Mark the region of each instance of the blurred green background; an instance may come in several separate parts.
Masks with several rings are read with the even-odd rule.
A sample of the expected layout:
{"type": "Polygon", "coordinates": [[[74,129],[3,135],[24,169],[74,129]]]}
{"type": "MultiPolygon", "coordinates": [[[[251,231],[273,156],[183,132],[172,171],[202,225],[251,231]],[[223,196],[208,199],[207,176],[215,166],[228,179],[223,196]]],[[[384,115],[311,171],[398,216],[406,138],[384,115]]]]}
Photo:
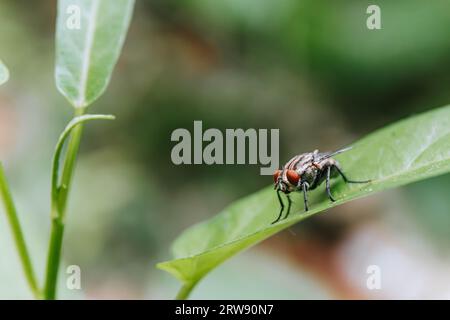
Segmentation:
{"type": "MultiPolygon", "coordinates": [[[[170,258],[170,242],[186,227],[213,216],[231,202],[272,183],[271,176],[259,176],[259,166],[234,165],[172,165],[170,133],[177,128],[193,129],[193,120],[202,120],[204,128],[280,128],[280,162],[284,162],[295,154],[315,149],[332,150],[347,145],[377,128],[401,118],[450,103],[450,1],[399,0],[395,1],[241,0],[137,0],[134,16],[124,49],[106,94],[90,108],[90,112],[116,114],[117,120],[112,123],[89,124],[85,132],[70,203],[64,247],[64,263],[80,265],[83,291],[66,290],[64,267],[59,281],[63,298],[173,298],[179,285],[174,279],[154,267],[156,262],[170,258]],[[381,7],[382,30],[368,30],[366,9],[370,3],[381,7]]],[[[193,298],[279,298],[292,299],[315,298],[450,298],[450,174],[347,204],[328,211],[275,236],[213,271],[194,292],[193,298]],[[382,271],[382,290],[367,290],[367,265],[378,264],[382,271]]],[[[11,71],[10,81],[0,88],[0,158],[5,165],[37,269],[43,274],[49,227],[50,159],[59,134],[72,115],[72,108],[57,91],[53,81],[56,1],[1,0],[0,5],[0,56],[11,71]]],[[[25,284],[2,209],[0,215],[0,298],[32,298],[25,284]]]]}

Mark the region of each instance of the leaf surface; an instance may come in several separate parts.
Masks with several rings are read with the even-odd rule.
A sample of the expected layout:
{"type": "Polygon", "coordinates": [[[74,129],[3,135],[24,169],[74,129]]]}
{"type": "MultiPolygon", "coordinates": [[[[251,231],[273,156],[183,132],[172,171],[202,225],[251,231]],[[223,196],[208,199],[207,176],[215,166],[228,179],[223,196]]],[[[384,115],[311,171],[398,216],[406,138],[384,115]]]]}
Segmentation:
{"type": "Polygon", "coordinates": [[[342,179],[335,179],[332,183],[332,193],[337,201],[333,203],[327,197],[323,185],[309,193],[310,207],[309,212],[304,212],[301,194],[292,194],[294,202],[289,218],[272,225],[271,222],[278,216],[279,204],[273,187],[269,187],[237,201],[212,218],[190,228],[180,235],[173,245],[174,260],[159,263],[157,267],[170,273],[182,282],[187,292],[210,271],[232,256],[254,245],[276,233],[310,216],[340,204],[378,192],[442,174],[450,171],[450,105],[402,120],[370,134],[353,145],[353,149],[336,156],[349,179],[360,180],[370,179],[371,183],[361,184],[345,184],[342,179]]]}

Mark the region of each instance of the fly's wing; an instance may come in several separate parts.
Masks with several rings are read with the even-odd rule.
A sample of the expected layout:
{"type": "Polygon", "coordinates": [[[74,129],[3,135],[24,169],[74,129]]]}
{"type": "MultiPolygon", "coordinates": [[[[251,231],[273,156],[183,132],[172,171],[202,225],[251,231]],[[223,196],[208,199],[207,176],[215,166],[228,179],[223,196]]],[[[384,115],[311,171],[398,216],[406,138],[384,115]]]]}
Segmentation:
{"type": "Polygon", "coordinates": [[[351,149],[353,148],[351,147],[346,147],[333,152],[329,152],[319,153],[318,154],[316,157],[316,161],[319,161],[327,159],[332,157],[338,154],[342,153],[351,149]]]}

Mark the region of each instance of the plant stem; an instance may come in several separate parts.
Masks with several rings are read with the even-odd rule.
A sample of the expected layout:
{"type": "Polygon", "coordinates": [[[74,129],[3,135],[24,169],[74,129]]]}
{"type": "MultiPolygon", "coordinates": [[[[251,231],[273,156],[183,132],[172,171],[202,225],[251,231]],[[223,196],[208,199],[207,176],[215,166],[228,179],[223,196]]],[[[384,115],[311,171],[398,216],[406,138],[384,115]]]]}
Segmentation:
{"type": "Polygon", "coordinates": [[[2,165],[0,164],[0,195],[3,200],[6,213],[13,235],[16,246],[22,265],[25,275],[27,281],[36,299],[39,299],[41,296],[39,288],[34,271],[33,267],[23,234],[20,224],[16,209],[9,189],[2,165]]]}
{"type": "Polygon", "coordinates": [[[192,290],[195,286],[197,282],[185,282],[177,294],[176,299],[179,300],[187,300],[192,290]]]}
{"type": "MultiPolygon", "coordinates": [[[[52,195],[52,200],[51,219],[52,217],[51,234],[49,244],[44,295],[44,299],[52,300],[56,298],[56,292],[58,273],[61,257],[61,253],[64,230],[64,220],[67,204],[68,195],[70,188],[79,147],[83,129],[81,124],[73,129],[70,140],[68,144],[64,161],[64,166],[61,175],[60,187],[54,198],[52,195]]],[[[75,117],[83,114],[85,109],[77,108],[75,112],[75,117]]]]}

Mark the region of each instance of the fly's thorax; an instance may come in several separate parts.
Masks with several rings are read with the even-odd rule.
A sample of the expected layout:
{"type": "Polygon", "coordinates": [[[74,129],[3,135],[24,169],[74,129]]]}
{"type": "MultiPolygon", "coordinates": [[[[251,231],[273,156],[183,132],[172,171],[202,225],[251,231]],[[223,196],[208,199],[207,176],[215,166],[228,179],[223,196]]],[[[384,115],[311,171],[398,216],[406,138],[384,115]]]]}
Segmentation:
{"type": "Polygon", "coordinates": [[[294,170],[298,172],[302,172],[301,171],[312,163],[314,158],[314,153],[304,153],[294,157],[289,161],[288,161],[284,167],[285,169],[290,170],[294,170]]]}
{"type": "Polygon", "coordinates": [[[302,182],[306,182],[310,185],[313,183],[318,172],[319,171],[320,171],[317,167],[311,164],[307,167],[305,167],[301,173],[301,176],[302,182]]]}
{"type": "Polygon", "coordinates": [[[291,168],[297,172],[301,179],[301,181],[305,181],[309,183],[310,181],[314,176],[316,168],[313,166],[315,153],[305,153],[298,156],[297,160],[291,163],[291,168]]]}

